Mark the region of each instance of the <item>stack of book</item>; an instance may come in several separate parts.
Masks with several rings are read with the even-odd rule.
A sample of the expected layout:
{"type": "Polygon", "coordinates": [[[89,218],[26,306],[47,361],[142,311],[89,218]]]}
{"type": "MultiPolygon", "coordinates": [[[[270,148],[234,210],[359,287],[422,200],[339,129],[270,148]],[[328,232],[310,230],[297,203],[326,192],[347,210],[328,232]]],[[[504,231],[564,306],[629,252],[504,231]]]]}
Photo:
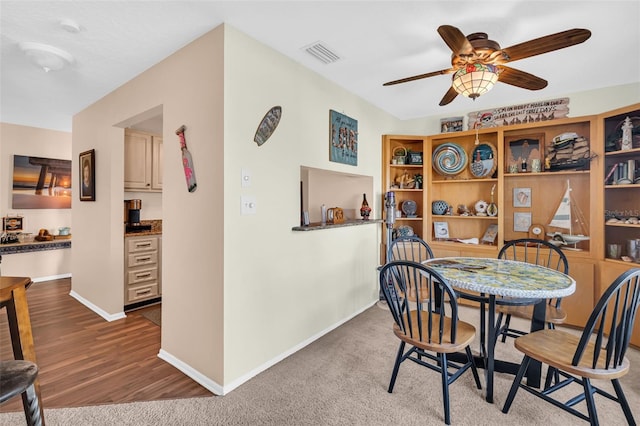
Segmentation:
{"type": "Polygon", "coordinates": [[[625,162],[614,163],[610,168],[605,179],[605,184],[612,185],[616,185],[640,183],[640,170],[638,169],[636,160],[631,159],[625,162]]]}

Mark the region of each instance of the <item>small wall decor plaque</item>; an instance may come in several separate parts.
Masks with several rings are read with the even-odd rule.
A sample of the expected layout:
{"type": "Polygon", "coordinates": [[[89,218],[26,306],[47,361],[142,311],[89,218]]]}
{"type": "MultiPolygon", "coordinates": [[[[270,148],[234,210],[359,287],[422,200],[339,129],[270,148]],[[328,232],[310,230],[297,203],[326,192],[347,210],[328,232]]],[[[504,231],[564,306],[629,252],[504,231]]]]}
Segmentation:
{"type": "Polygon", "coordinates": [[[282,108],[279,106],[274,106],[267,112],[259,124],[254,137],[254,142],[259,146],[265,143],[273,133],[277,127],[279,123],[282,113],[282,108]]]}
{"type": "Polygon", "coordinates": [[[513,207],[531,207],[531,188],[513,188],[513,207]]]}
{"type": "Polygon", "coordinates": [[[356,120],[333,110],[330,110],[330,161],[357,166],[358,146],[358,125],[356,120]]]}
{"type": "Polygon", "coordinates": [[[517,212],[514,215],[514,232],[528,232],[530,227],[532,223],[532,217],[530,212],[523,213],[517,212]]]}

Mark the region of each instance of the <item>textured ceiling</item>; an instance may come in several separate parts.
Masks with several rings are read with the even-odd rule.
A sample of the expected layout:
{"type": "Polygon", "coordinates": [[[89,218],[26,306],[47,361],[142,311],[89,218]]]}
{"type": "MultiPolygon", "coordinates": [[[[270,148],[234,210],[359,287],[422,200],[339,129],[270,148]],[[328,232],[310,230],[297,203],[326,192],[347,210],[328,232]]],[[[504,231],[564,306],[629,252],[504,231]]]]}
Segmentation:
{"type": "Polygon", "coordinates": [[[507,105],[539,99],[548,99],[574,92],[640,81],[640,1],[472,1],[294,1],[78,1],[2,1],[0,5],[1,62],[0,121],[38,127],[70,131],[72,116],[196,38],[225,22],[401,119],[429,116],[448,116],[461,112],[507,105]],[[450,76],[444,75],[384,88],[383,82],[450,67],[451,52],[437,33],[437,27],[444,24],[456,26],[465,34],[484,32],[505,47],[571,28],[585,28],[592,31],[592,37],[582,44],[509,64],[548,80],[549,84],[544,90],[534,92],[502,84],[475,101],[459,96],[449,105],[441,108],[438,103],[450,85],[450,76]],[[75,57],[75,63],[60,71],[44,72],[29,62],[17,45],[26,41],[50,44],[67,51],[75,57]],[[326,66],[301,49],[320,40],[343,58],[326,66]],[[79,33],[70,33],[59,26],[63,19],[72,19],[80,25],[79,33]]]}

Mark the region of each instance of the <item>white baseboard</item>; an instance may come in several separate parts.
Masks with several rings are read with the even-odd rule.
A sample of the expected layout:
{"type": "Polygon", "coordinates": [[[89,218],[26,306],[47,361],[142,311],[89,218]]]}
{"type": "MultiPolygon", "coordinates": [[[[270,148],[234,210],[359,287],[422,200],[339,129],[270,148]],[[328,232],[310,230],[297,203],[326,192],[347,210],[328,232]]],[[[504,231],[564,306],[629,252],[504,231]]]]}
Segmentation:
{"type": "Polygon", "coordinates": [[[200,373],[200,372],[194,369],[189,365],[180,360],[161,348],[157,356],[161,359],[172,365],[189,377],[216,395],[224,395],[224,388],[214,381],[200,373]]]}
{"type": "Polygon", "coordinates": [[[85,306],[102,317],[109,322],[121,319],[126,318],[124,311],[114,314],[110,314],[105,311],[84,298],[75,292],[76,291],[71,290],[69,294],[85,306]]]}
{"type": "Polygon", "coordinates": [[[68,273],[64,274],[49,276],[42,277],[32,278],[32,281],[35,283],[60,279],[67,278],[71,278],[72,274],[71,273],[68,273]]]}

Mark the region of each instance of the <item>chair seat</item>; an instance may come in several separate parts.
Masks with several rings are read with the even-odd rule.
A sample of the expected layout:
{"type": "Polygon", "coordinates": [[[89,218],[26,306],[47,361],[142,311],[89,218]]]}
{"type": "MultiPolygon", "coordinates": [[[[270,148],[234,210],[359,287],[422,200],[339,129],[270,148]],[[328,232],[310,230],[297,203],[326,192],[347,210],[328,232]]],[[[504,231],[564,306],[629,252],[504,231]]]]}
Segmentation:
{"type": "Polygon", "coordinates": [[[596,367],[592,368],[591,361],[593,357],[595,345],[591,342],[588,343],[580,363],[576,366],[571,365],[573,357],[579,344],[580,337],[557,329],[552,330],[546,329],[531,333],[515,339],[514,346],[526,355],[556,368],[575,375],[592,379],[604,379],[609,380],[618,378],[627,374],[630,365],[626,356],[618,368],[605,369],[605,351],[603,350],[596,367]]]}
{"type": "Polygon", "coordinates": [[[24,392],[30,386],[34,383],[38,373],[38,366],[32,362],[23,360],[11,360],[9,361],[0,361],[0,403],[4,402],[24,392]]]}
{"type": "MultiPolygon", "coordinates": [[[[505,315],[510,315],[525,319],[532,319],[534,306],[532,305],[496,305],[496,311],[505,315]]],[[[562,324],[566,320],[567,316],[566,312],[561,308],[556,308],[555,306],[547,304],[545,312],[545,323],[562,324]]]]}
{"type": "MultiPolygon", "coordinates": [[[[406,334],[399,328],[397,324],[394,324],[394,332],[397,337],[409,344],[425,350],[440,353],[450,353],[462,351],[473,341],[476,333],[475,327],[471,324],[458,320],[457,325],[457,334],[455,343],[451,343],[450,338],[450,332],[452,319],[448,317],[444,317],[444,325],[442,341],[438,343],[440,315],[433,315],[431,327],[433,342],[418,339],[406,334]]],[[[415,336],[418,336],[418,311],[414,310],[411,313],[411,329],[416,330],[415,336]]],[[[428,325],[428,312],[423,310],[419,312],[422,317],[422,326],[428,325]]],[[[424,332],[424,337],[428,334],[424,332]]]]}

